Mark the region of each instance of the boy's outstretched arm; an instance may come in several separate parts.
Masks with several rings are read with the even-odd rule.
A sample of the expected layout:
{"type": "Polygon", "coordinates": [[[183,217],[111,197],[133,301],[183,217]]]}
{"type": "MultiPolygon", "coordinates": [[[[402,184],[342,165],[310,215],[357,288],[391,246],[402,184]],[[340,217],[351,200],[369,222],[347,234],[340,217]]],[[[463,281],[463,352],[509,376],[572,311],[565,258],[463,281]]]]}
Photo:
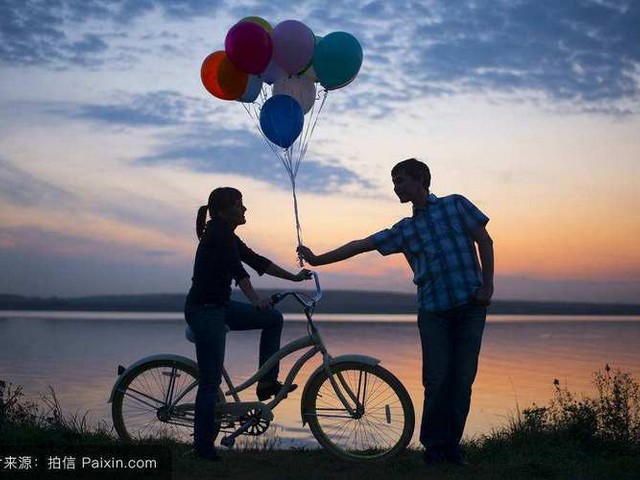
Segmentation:
{"type": "Polygon", "coordinates": [[[359,254],[373,250],[376,248],[376,247],[371,236],[366,238],[352,241],[336,249],[316,256],[309,248],[303,245],[298,247],[298,251],[303,258],[312,266],[316,266],[334,263],[347,259],[359,254]]]}

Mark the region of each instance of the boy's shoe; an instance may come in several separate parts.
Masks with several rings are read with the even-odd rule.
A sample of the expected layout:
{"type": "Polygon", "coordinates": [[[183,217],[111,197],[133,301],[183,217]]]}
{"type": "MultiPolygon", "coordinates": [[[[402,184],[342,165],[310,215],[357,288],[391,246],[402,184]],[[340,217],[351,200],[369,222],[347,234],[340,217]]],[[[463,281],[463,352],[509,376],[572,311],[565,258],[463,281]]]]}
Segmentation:
{"type": "Polygon", "coordinates": [[[425,450],[423,453],[423,460],[427,465],[432,466],[444,464],[447,460],[447,458],[443,452],[439,450],[425,450]]]}
{"type": "MultiPolygon", "coordinates": [[[[262,401],[266,400],[273,396],[277,395],[283,387],[282,383],[278,381],[274,381],[276,382],[260,383],[258,385],[256,391],[259,400],[262,401]]],[[[293,391],[297,388],[297,384],[292,384],[289,388],[287,392],[288,393],[293,391]]]]}
{"type": "Polygon", "coordinates": [[[208,461],[217,462],[222,460],[215,449],[211,448],[211,449],[202,450],[194,449],[194,452],[197,458],[208,461]]]}
{"type": "Polygon", "coordinates": [[[446,460],[450,463],[462,467],[467,467],[471,465],[467,460],[464,451],[459,447],[451,451],[446,453],[446,460]]]}

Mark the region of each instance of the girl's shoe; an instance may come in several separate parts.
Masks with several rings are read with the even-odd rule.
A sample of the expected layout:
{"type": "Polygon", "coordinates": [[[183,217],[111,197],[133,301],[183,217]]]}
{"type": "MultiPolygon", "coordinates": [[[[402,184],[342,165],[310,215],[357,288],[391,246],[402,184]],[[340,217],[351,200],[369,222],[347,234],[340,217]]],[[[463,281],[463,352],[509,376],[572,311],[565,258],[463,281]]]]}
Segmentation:
{"type": "MultiPolygon", "coordinates": [[[[273,396],[277,395],[283,387],[282,383],[278,381],[272,382],[258,383],[256,391],[259,400],[262,401],[266,400],[273,396]]],[[[287,393],[294,391],[297,387],[297,384],[293,384],[288,388],[287,393]]]]}

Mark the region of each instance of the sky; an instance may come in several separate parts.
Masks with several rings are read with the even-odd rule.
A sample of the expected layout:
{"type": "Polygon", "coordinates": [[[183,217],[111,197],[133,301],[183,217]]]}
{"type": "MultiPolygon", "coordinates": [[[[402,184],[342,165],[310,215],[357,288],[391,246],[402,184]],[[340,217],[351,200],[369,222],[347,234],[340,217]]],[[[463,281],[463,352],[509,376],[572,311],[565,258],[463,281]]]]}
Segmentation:
{"type": "MultiPolygon", "coordinates": [[[[273,25],[290,18],[304,22],[319,37],[338,30],[352,33],[362,45],[365,61],[352,84],[329,93],[298,175],[298,200],[304,242],[319,253],[386,228],[412,212],[394,196],[389,171],[396,162],[414,156],[428,163],[432,172],[431,191],[439,196],[457,193],[466,196],[491,218],[487,228],[494,241],[496,260],[495,299],[637,302],[640,297],[640,186],[640,2],[636,0],[389,1],[299,2],[238,0],[0,0],[0,227],[0,293],[34,296],[67,296],[187,292],[196,244],[195,215],[213,187],[234,186],[242,191],[249,221],[236,232],[254,249],[287,269],[296,270],[296,240],[290,183],[278,158],[268,149],[240,102],[215,99],[201,86],[199,73],[202,60],[211,52],[223,49],[226,31],[245,16],[261,16],[273,25]]],[[[401,255],[385,257],[373,252],[319,270],[324,289],[414,291],[410,269],[401,255]]],[[[290,288],[289,282],[253,275],[256,287],[290,288]]]]}

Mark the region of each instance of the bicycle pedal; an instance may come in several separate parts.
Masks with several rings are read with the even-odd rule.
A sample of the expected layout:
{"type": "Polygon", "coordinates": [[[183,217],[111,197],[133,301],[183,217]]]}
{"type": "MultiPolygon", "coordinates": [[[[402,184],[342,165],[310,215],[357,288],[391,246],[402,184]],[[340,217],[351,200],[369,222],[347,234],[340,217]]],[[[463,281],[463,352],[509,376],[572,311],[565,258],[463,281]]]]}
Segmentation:
{"type": "Polygon", "coordinates": [[[235,438],[226,436],[221,439],[221,445],[227,448],[231,448],[234,446],[235,442],[235,438]]]}

